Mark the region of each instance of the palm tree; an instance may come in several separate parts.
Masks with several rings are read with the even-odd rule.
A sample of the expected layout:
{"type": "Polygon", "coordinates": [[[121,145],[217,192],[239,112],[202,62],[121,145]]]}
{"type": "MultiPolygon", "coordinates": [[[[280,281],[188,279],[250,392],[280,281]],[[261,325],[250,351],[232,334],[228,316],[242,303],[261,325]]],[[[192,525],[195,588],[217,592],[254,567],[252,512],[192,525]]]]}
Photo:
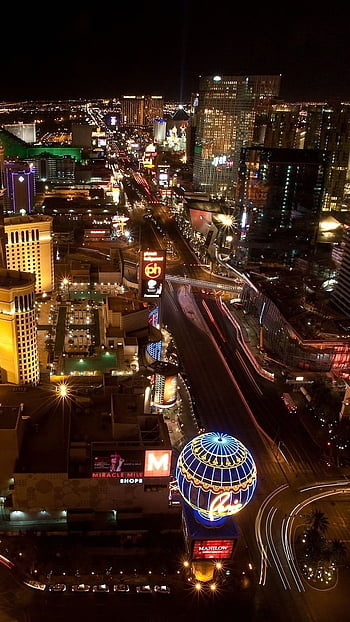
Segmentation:
{"type": "Polygon", "coordinates": [[[305,545],[305,555],[309,560],[313,562],[317,562],[323,558],[323,554],[325,549],[325,540],[323,536],[320,531],[312,526],[307,529],[304,535],[305,545]]]}
{"type": "Polygon", "coordinates": [[[321,510],[316,509],[306,516],[306,522],[314,529],[318,531],[322,534],[325,534],[328,529],[329,521],[325,514],[321,510]]]}
{"type": "Polygon", "coordinates": [[[345,544],[341,540],[337,539],[333,539],[329,544],[328,548],[330,561],[338,565],[345,560],[347,554],[347,550],[345,544]]]}

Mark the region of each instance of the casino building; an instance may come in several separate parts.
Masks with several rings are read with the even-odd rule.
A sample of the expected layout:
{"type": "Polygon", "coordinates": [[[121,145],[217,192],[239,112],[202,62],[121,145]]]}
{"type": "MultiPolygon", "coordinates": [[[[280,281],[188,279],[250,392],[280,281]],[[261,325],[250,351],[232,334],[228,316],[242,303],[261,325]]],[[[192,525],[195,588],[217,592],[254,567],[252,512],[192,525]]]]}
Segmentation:
{"type": "Polygon", "coordinates": [[[239,440],[227,434],[216,432],[206,432],[195,437],[184,446],[177,460],[175,476],[182,501],[182,511],[183,533],[190,565],[191,578],[205,582],[213,579],[215,568],[214,562],[232,559],[240,532],[234,517],[252,500],[257,484],[257,470],[251,453],[239,440]]]}
{"type": "Polygon", "coordinates": [[[39,362],[37,342],[37,331],[35,303],[35,275],[30,273],[17,270],[8,270],[0,267],[0,357],[1,365],[0,370],[2,383],[12,383],[20,385],[39,384],[39,362]]]}
{"type": "Polygon", "coordinates": [[[36,278],[35,283],[35,294],[51,293],[54,288],[54,269],[53,250],[52,217],[43,215],[25,215],[8,217],[4,219],[6,239],[6,257],[7,267],[12,270],[19,270],[34,273],[36,278]]]}
{"type": "Polygon", "coordinates": [[[60,519],[68,531],[75,523],[108,524],[111,529],[127,524],[130,530],[146,529],[147,520],[157,515],[165,523],[180,511],[169,504],[169,485],[173,468],[171,443],[167,426],[161,415],[148,413],[149,386],[134,379],[129,385],[124,383],[111,393],[109,402],[91,398],[91,405],[87,406],[86,398],[81,402],[77,396],[71,395],[67,384],[67,397],[62,398],[48,393],[40,397],[43,407],[50,400],[49,414],[40,421],[34,433],[28,430],[17,456],[13,456],[14,467],[12,500],[9,515],[11,520],[32,520],[40,522],[40,518],[60,519]]]}

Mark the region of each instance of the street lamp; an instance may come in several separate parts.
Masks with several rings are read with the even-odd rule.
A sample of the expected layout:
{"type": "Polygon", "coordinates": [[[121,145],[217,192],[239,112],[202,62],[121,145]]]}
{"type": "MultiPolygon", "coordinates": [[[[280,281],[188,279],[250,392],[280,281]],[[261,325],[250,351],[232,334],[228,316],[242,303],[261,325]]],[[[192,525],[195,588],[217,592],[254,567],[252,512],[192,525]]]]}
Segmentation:
{"type": "Polygon", "coordinates": [[[61,282],[61,286],[64,293],[65,292],[67,294],[67,298],[69,301],[69,296],[70,290],[69,288],[71,283],[70,279],[68,277],[64,277],[61,282]]]}
{"type": "Polygon", "coordinates": [[[64,443],[65,435],[65,406],[66,400],[68,400],[70,396],[70,391],[69,387],[66,382],[62,382],[57,385],[56,389],[58,393],[58,397],[61,402],[62,408],[62,433],[63,441],[64,443]]]}

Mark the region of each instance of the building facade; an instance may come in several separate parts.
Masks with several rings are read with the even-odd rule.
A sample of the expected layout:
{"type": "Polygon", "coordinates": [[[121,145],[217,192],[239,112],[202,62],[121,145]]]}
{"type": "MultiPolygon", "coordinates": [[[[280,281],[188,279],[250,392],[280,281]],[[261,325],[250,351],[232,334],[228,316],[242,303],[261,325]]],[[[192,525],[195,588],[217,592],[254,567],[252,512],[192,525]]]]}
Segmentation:
{"type": "Polygon", "coordinates": [[[53,250],[52,219],[50,216],[39,215],[17,216],[4,218],[6,241],[6,262],[8,270],[18,270],[33,273],[36,279],[35,284],[35,290],[36,294],[50,293],[54,288],[54,265],[53,250]]]}
{"type": "Polygon", "coordinates": [[[137,95],[123,95],[118,102],[120,105],[120,125],[125,126],[152,126],[155,119],[163,119],[164,105],[163,96],[137,95]]]}
{"type": "Polygon", "coordinates": [[[349,229],[345,228],[343,234],[343,238],[341,259],[339,271],[337,277],[337,282],[333,292],[332,293],[332,299],[335,305],[345,316],[350,317],[350,233],[349,229]]]}
{"type": "Polygon", "coordinates": [[[239,238],[235,252],[236,264],[242,266],[253,263],[292,265],[296,258],[307,256],[315,246],[322,204],[328,160],[327,151],[299,149],[274,149],[247,147],[242,149],[239,170],[239,180],[237,194],[237,203],[240,209],[239,220],[239,238]]]}
{"type": "Polygon", "coordinates": [[[240,152],[243,146],[252,144],[256,114],[261,114],[263,109],[268,107],[279,93],[280,83],[280,76],[245,76],[205,76],[200,79],[198,96],[194,102],[193,110],[196,120],[192,125],[195,129],[194,163],[193,180],[195,189],[207,192],[214,196],[232,197],[237,180],[237,174],[240,152]]]}
{"type": "Polygon", "coordinates": [[[36,385],[39,381],[39,361],[37,339],[37,330],[35,300],[35,275],[15,270],[7,270],[3,268],[0,271],[0,332],[1,336],[0,345],[1,379],[2,383],[12,383],[21,385],[30,384],[36,385]]]}
{"type": "Polygon", "coordinates": [[[29,214],[33,211],[34,199],[36,192],[35,175],[35,171],[33,163],[17,161],[10,161],[6,160],[4,163],[4,182],[5,186],[4,207],[5,211],[12,212],[16,214],[25,213],[29,214]]]}
{"type": "Polygon", "coordinates": [[[264,146],[270,148],[320,149],[329,153],[329,162],[326,175],[322,209],[326,211],[341,210],[344,199],[344,195],[348,171],[350,148],[350,105],[345,103],[330,105],[326,103],[302,103],[300,104],[279,104],[273,105],[265,126],[261,126],[261,134],[264,146]]]}
{"type": "Polygon", "coordinates": [[[2,127],[6,130],[13,134],[18,138],[27,143],[32,144],[36,142],[36,123],[27,123],[19,122],[21,123],[10,124],[6,124],[2,127]]]}

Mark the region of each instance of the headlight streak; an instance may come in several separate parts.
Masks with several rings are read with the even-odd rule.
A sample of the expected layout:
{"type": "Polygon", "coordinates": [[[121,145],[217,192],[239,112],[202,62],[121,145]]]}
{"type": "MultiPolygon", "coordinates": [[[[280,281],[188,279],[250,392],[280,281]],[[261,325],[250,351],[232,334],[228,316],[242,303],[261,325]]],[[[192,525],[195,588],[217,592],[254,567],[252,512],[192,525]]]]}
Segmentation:
{"type": "MultiPolygon", "coordinates": [[[[220,298],[220,307],[222,311],[233,325],[236,329],[237,333],[237,339],[241,346],[243,348],[251,363],[259,375],[272,382],[276,381],[275,380],[274,375],[270,372],[259,366],[259,365],[247,346],[242,337],[240,325],[224,304],[220,298]]],[[[219,305],[219,301],[217,304],[219,305]]]]}
{"type": "MultiPolygon", "coordinates": [[[[305,488],[299,490],[299,494],[319,489],[325,489],[297,504],[291,509],[288,517],[282,520],[281,527],[281,544],[288,568],[296,587],[299,592],[305,591],[304,585],[305,581],[303,576],[298,567],[294,550],[294,522],[296,517],[301,515],[305,507],[314,502],[326,497],[342,494],[350,494],[350,483],[342,481],[338,482],[319,484],[305,488]]],[[[292,589],[292,587],[277,551],[273,537],[272,525],[276,515],[277,507],[272,507],[268,512],[265,525],[265,531],[266,545],[262,536],[262,518],[267,507],[277,495],[289,488],[288,484],[284,484],[269,494],[261,505],[258,511],[255,522],[255,535],[258,548],[261,556],[260,563],[260,570],[259,585],[266,585],[268,567],[274,566],[282,582],[284,589],[292,589]]]]}
{"type": "Polygon", "coordinates": [[[267,573],[268,558],[267,551],[262,539],[261,532],[261,528],[262,516],[265,509],[272,499],[285,489],[289,487],[288,484],[284,484],[269,494],[261,505],[258,511],[257,516],[255,520],[255,535],[258,548],[260,552],[261,557],[260,564],[260,570],[259,585],[265,585],[266,581],[267,573]]]}
{"type": "Polygon", "coordinates": [[[348,489],[346,489],[346,482],[343,481],[345,480],[340,480],[342,481],[317,484],[306,488],[300,489],[301,493],[310,491],[318,488],[322,488],[338,486],[344,487],[345,485],[345,492],[350,492],[350,481],[348,484],[348,489]]]}
{"type": "Polygon", "coordinates": [[[292,576],[296,586],[299,592],[305,591],[302,575],[301,575],[295,562],[294,554],[293,537],[293,530],[294,516],[290,516],[286,519],[283,519],[281,527],[281,539],[282,547],[284,551],[286,562],[288,563],[290,572],[292,576]]]}
{"type": "Polygon", "coordinates": [[[220,329],[207,304],[205,300],[202,300],[202,305],[204,308],[210,320],[214,326],[220,336],[221,340],[225,343],[227,341],[220,329]]]}
{"type": "Polygon", "coordinates": [[[252,375],[243,359],[241,355],[237,350],[236,352],[236,356],[239,361],[241,366],[244,368],[246,375],[257,392],[258,393],[262,396],[263,392],[258,385],[252,375]]]}
{"type": "Polygon", "coordinates": [[[273,441],[265,431],[258,423],[252,411],[241,390],[239,385],[236,380],[229,366],[218,345],[216,341],[213,336],[208,329],[209,333],[212,343],[221,359],[232,382],[235,387],[246,410],[254,424],[257,430],[260,434],[263,442],[266,444],[267,439],[269,447],[275,443],[273,441]]]}
{"type": "MultiPolygon", "coordinates": [[[[305,507],[317,500],[327,497],[350,492],[350,486],[344,487],[344,482],[335,484],[336,485],[342,485],[342,490],[334,489],[327,491],[321,492],[296,505],[291,511],[287,519],[283,521],[282,525],[281,534],[282,544],[286,559],[289,564],[290,570],[299,591],[305,591],[303,575],[299,571],[297,564],[295,560],[293,530],[295,517],[303,511],[305,507]]],[[[299,490],[303,492],[317,488],[327,487],[330,484],[320,485],[322,484],[299,490]]]]}
{"type": "Polygon", "coordinates": [[[272,525],[273,519],[277,511],[277,507],[271,508],[268,514],[265,525],[265,529],[266,537],[271,553],[274,563],[276,569],[280,577],[282,583],[285,590],[287,590],[287,588],[292,589],[289,581],[284,570],[275,546],[272,531],[272,525]]]}

